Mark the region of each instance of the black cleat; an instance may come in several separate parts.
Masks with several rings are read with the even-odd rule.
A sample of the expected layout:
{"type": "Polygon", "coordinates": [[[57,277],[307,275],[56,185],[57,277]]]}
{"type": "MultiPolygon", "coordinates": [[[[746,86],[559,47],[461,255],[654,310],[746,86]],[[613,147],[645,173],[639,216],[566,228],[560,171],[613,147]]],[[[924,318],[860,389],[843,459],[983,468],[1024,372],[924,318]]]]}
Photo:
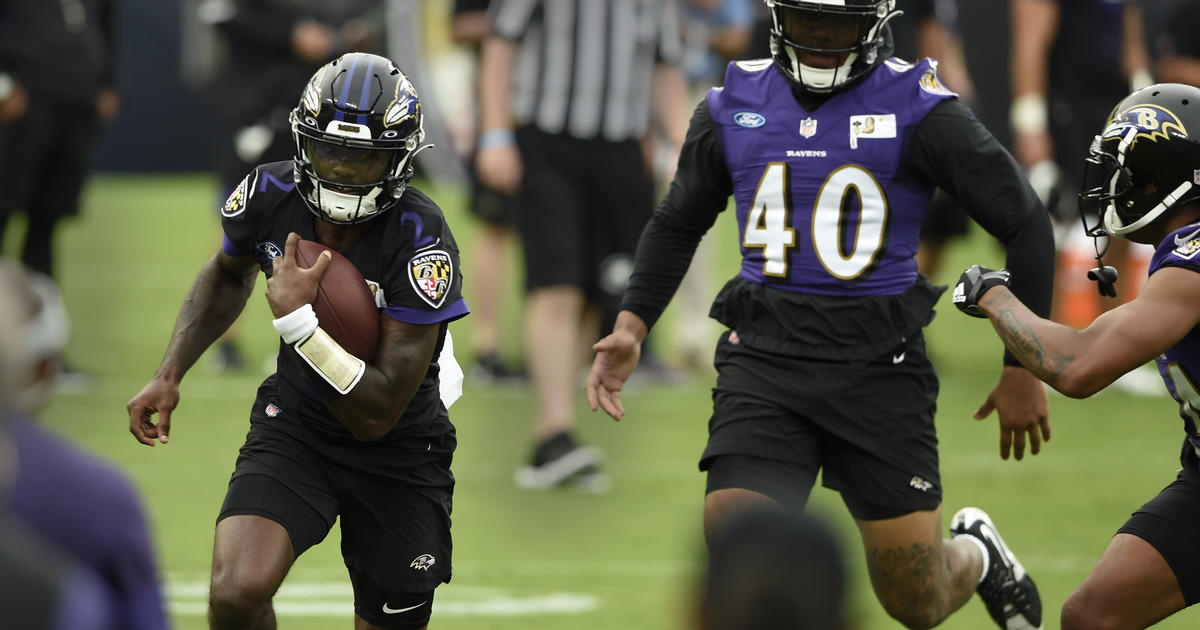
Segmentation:
{"type": "Polygon", "coordinates": [[[517,470],[514,479],[516,486],[525,489],[546,489],[569,484],[572,488],[592,492],[602,492],[607,489],[607,476],[600,470],[601,452],[593,447],[579,445],[568,432],[562,431],[538,445],[535,449],[531,464],[517,470]]]}
{"type": "Polygon", "coordinates": [[[469,377],[474,381],[484,384],[525,384],[528,380],[526,372],[522,367],[512,368],[506,365],[496,353],[490,352],[479,355],[469,377]]]}
{"type": "Polygon", "coordinates": [[[957,512],[952,519],[950,530],[953,537],[966,535],[981,541],[988,551],[989,561],[987,573],[979,583],[976,590],[996,624],[1006,630],[1042,630],[1042,606],[1036,585],[1012,552],[1004,543],[987,514],[978,508],[966,507],[957,512]]]}

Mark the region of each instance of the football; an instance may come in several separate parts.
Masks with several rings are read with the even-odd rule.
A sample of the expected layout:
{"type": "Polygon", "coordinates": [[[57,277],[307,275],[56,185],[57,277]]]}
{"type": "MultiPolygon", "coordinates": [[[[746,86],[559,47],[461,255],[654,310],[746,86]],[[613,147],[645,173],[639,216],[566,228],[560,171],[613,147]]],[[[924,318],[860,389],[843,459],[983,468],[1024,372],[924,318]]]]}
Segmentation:
{"type": "Polygon", "coordinates": [[[313,306],[321,327],[346,350],[369,364],[373,362],[379,336],[379,312],[373,295],[364,278],[354,264],[335,250],[313,241],[300,239],[296,254],[297,264],[303,268],[310,268],[323,251],[329,251],[332,257],[320,282],[313,306]]]}

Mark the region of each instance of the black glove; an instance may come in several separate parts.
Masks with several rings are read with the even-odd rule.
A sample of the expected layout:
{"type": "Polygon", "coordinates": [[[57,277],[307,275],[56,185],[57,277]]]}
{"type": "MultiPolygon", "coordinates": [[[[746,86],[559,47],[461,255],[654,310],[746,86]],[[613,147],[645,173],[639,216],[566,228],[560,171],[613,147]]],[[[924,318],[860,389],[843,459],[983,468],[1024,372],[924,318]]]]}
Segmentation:
{"type": "Polygon", "coordinates": [[[977,265],[973,265],[965,270],[961,275],[953,291],[952,302],[963,312],[974,317],[987,318],[978,306],[978,300],[990,289],[996,286],[1009,286],[1010,272],[1004,269],[998,270],[993,270],[977,265]]]}

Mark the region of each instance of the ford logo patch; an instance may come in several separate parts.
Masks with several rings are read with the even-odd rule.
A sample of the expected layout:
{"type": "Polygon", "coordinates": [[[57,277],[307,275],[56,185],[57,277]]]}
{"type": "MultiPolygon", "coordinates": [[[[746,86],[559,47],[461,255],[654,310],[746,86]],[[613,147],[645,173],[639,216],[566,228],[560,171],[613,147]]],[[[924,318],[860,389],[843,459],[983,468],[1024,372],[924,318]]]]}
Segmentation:
{"type": "Polygon", "coordinates": [[[735,114],[733,118],[735,123],[744,128],[757,128],[763,126],[766,121],[764,116],[755,112],[740,112],[735,114]]]}

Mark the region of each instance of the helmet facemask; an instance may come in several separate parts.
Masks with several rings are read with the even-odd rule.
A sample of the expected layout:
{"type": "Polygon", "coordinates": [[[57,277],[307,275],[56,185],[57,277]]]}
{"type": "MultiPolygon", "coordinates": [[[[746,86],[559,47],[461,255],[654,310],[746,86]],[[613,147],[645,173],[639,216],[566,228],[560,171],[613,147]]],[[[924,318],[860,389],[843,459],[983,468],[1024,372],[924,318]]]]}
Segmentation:
{"type": "Polygon", "coordinates": [[[1176,205],[1200,195],[1196,180],[1200,177],[1189,170],[1188,177],[1174,177],[1172,165],[1194,164],[1198,150],[1194,143],[1172,143],[1139,136],[1144,131],[1134,126],[1109,132],[1095,138],[1085,164],[1084,177],[1079,206],[1085,229],[1089,236],[1125,236],[1150,224],[1176,205]],[[1097,219],[1096,226],[1088,226],[1089,217],[1097,219]],[[1141,143],[1137,151],[1131,150],[1135,142],[1141,143]],[[1185,148],[1190,156],[1180,152],[1185,148]]]}
{"type": "Polygon", "coordinates": [[[771,52],[777,67],[793,82],[814,93],[830,93],[850,81],[864,75],[879,62],[881,49],[886,46],[886,23],[901,12],[894,10],[894,0],[876,0],[834,5],[816,1],[786,0],[767,0],[773,23],[770,39],[771,52]]]}
{"type": "Polygon", "coordinates": [[[430,145],[419,145],[423,134],[415,131],[401,147],[380,148],[377,144],[364,146],[345,139],[332,139],[327,135],[316,137],[300,131],[296,134],[297,144],[296,157],[297,180],[301,185],[300,191],[311,209],[324,220],[334,223],[349,224],[366,221],[389,207],[402,196],[413,174],[412,159],[421,150],[430,145]]]}

